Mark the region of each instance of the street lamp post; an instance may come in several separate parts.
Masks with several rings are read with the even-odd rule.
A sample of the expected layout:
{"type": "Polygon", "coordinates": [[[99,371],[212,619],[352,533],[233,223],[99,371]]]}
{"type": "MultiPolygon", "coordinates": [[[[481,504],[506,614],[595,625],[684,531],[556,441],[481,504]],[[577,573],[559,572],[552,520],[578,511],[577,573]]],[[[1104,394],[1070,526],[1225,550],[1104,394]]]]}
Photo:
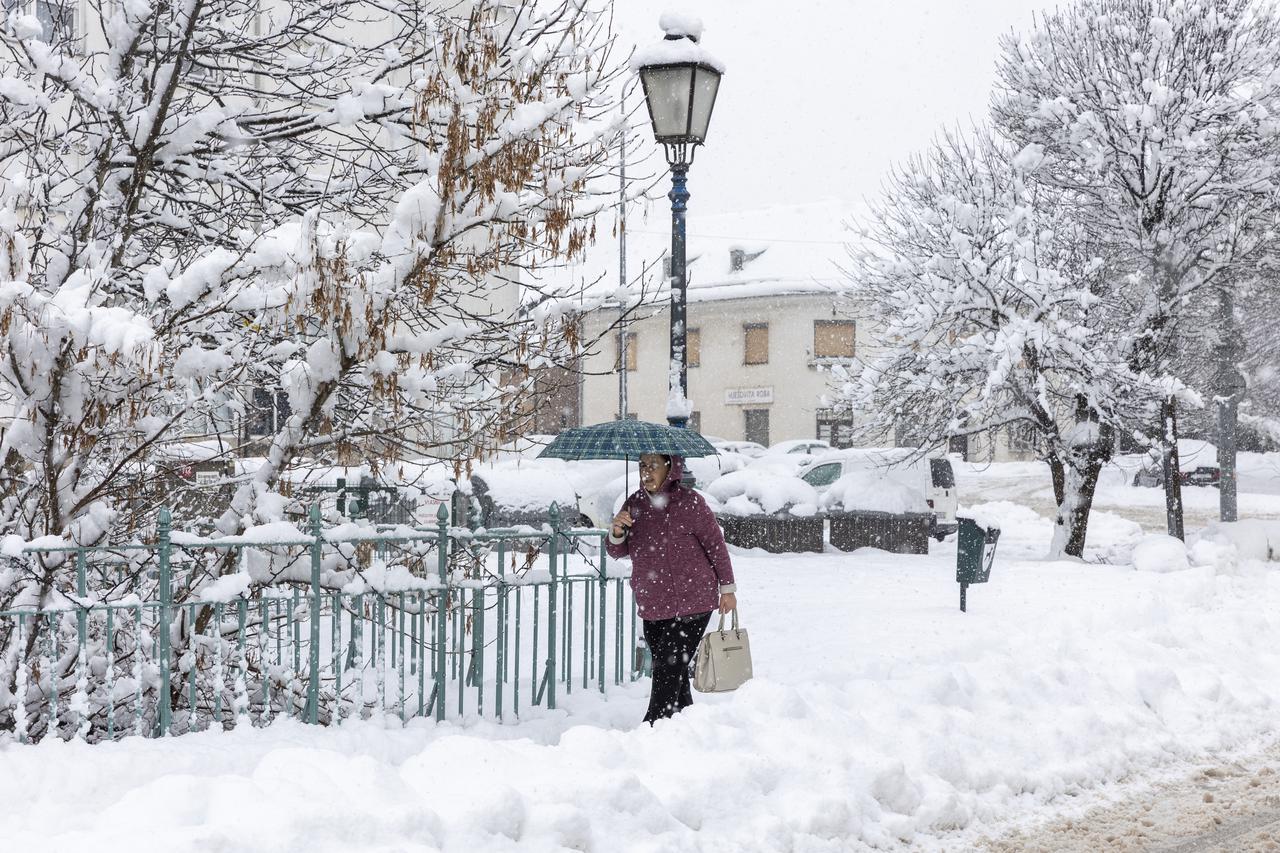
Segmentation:
{"type": "Polygon", "coordinates": [[[668,374],[667,420],[672,426],[685,427],[692,410],[687,391],[686,284],[686,241],[685,218],[688,198],[687,177],[696,147],[705,139],[724,67],[700,46],[701,21],[683,16],[663,15],[659,24],[665,32],[664,41],[637,53],[634,63],[638,68],[656,140],[663,145],[672,176],[672,188],[668,195],[672,205],[672,243],[670,277],[670,360],[668,374]]]}

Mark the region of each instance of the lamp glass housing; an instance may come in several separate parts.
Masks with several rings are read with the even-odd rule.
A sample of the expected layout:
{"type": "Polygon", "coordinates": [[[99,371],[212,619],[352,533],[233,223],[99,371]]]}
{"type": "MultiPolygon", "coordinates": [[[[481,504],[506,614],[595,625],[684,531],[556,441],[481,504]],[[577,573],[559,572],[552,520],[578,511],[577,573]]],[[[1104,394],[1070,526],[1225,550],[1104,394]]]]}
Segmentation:
{"type": "Polygon", "coordinates": [[[706,138],[721,75],[715,69],[700,63],[670,63],[641,67],[640,74],[656,140],[663,144],[701,144],[706,138]]]}

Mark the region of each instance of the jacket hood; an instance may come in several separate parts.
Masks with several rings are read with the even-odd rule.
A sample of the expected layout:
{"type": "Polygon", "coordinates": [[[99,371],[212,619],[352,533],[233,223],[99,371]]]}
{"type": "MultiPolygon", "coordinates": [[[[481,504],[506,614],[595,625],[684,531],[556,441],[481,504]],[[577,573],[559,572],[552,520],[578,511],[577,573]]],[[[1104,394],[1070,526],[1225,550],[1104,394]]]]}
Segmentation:
{"type": "Polygon", "coordinates": [[[661,491],[669,491],[679,484],[682,479],[684,471],[684,460],[682,456],[676,455],[670,455],[671,464],[668,474],[661,487],[661,491]]]}

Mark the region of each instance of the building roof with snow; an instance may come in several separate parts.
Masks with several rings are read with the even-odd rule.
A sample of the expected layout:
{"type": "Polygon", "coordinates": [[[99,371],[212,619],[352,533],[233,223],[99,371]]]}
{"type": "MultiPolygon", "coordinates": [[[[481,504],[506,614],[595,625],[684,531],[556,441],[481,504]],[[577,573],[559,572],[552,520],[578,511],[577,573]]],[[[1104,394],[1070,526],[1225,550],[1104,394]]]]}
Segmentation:
{"type": "MultiPolygon", "coordinates": [[[[831,200],[798,205],[787,205],[706,216],[691,212],[687,220],[687,301],[696,302],[803,294],[836,294],[844,284],[839,268],[847,258],[845,245],[855,238],[846,226],[855,213],[845,202],[831,200]]],[[[670,298],[666,280],[669,274],[670,226],[666,204],[654,204],[645,217],[633,214],[627,222],[627,261],[629,290],[633,299],[642,294],[645,303],[660,303],[670,298]]],[[[619,279],[618,236],[598,227],[603,234],[582,263],[557,272],[568,279],[560,291],[580,292],[585,297],[616,293],[619,279]]]]}

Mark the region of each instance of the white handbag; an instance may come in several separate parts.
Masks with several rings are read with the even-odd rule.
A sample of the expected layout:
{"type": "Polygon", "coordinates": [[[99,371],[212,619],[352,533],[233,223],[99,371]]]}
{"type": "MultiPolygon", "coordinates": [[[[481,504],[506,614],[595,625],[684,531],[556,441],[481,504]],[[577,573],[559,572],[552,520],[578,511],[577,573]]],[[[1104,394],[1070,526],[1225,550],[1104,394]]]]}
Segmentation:
{"type": "Polygon", "coordinates": [[[748,632],[740,627],[736,607],[732,612],[732,628],[726,631],[724,613],[720,615],[718,629],[706,634],[699,643],[695,660],[693,687],[700,692],[725,692],[734,690],[752,677],[752,664],[748,632]]]}

